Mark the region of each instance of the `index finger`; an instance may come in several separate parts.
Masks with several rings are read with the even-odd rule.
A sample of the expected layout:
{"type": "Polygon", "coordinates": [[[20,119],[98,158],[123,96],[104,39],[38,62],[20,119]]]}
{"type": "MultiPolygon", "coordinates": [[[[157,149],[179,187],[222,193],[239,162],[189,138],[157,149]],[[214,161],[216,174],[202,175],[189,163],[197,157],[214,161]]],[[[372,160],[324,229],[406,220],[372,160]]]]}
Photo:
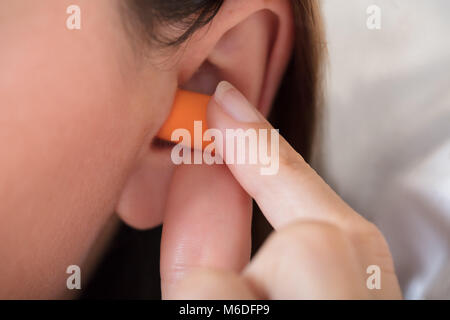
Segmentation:
{"type": "Polygon", "coordinates": [[[207,117],[209,127],[217,129],[222,133],[223,142],[217,146],[217,151],[224,159],[234,176],[243,187],[256,201],[272,226],[277,229],[296,220],[318,220],[337,223],[343,223],[354,217],[359,217],[322,179],[287,142],[278,133],[235,87],[226,82],[221,82],[209,104],[207,117]],[[267,155],[270,163],[264,160],[264,144],[269,151],[267,155]],[[244,141],[237,133],[239,129],[244,136],[244,141]],[[244,158],[244,163],[239,163],[239,157],[244,158]],[[257,159],[255,163],[251,163],[252,156],[257,159]],[[257,143],[255,147],[255,135],[257,143]],[[273,174],[264,174],[268,172],[273,174]]]}

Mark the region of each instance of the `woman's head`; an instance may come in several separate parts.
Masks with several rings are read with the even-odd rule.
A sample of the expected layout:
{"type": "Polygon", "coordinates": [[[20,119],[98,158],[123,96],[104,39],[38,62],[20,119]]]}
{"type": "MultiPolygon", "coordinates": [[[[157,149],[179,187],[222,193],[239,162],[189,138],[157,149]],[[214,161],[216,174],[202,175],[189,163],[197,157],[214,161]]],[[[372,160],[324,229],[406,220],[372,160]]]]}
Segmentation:
{"type": "MultiPolygon", "coordinates": [[[[67,265],[83,265],[89,258],[103,230],[115,212],[127,223],[136,228],[148,228],[161,223],[167,190],[174,167],[170,160],[170,150],[156,143],[154,138],[167,116],[177,87],[210,94],[220,80],[228,80],[238,87],[263,113],[268,114],[278,91],[279,96],[273,117],[292,139],[296,136],[291,128],[301,123],[299,134],[309,141],[316,90],[319,49],[315,1],[261,0],[227,0],[223,1],[201,0],[170,1],[166,0],[79,0],[81,30],[70,30],[66,28],[67,9],[73,1],[59,0],[11,0],[0,3],[0,36],[3,40],[0,55],[0,143],[3,147],[0,163],[0,260],[0,296],[47,296],[59,294],[64,289],[67,265]],[[287,123],[278,111],[291,115],[287,123]],[[288,77],[282,80],[289,63],[288,77]],[[294,47],[295,55],[290,59],[294,47]]],[[[301,140],[296,146],[306,153],[310,144],[301,140]]]]}

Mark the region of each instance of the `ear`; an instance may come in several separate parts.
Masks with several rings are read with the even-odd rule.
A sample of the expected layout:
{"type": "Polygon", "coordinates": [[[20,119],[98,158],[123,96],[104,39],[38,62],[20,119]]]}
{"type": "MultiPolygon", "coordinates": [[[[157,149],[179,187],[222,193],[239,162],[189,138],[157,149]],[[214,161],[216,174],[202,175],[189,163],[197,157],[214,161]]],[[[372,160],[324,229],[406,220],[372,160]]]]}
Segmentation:
{"type": "MultiPolygon", "coordinates": [[[[198,31],[177,51],[175,67],[170,69],[176,73],[179,87],[193,91],[212,95],[218,83],[224,79],[234,84],[263,114],[267,115],[281,79],[291,55],[293,39],[293,15],[289,0],[225,0],[220,10],[211,23],[198,31]]],[[[135,169],[128,179],[117,207],[118,214],[124,222],[138,229],[153,227],[162,221],[165,202],[174,166],[167,156],[162,164],[154,155],[146,144],[135,169]]]]}
{"type": "Polygon", "coordinates": [[[199,31],[194,36],[185,46],[179,64],[179,76],[180,86],[186,89],[201,93],[212,94],[220,81],[227,80],[238,88],[263,114],[267,115],[292,52],[294,26],[291,4],[289,0],[257,0],[247,1],[226,0],[221,9],[210,25],[199,31]]]}

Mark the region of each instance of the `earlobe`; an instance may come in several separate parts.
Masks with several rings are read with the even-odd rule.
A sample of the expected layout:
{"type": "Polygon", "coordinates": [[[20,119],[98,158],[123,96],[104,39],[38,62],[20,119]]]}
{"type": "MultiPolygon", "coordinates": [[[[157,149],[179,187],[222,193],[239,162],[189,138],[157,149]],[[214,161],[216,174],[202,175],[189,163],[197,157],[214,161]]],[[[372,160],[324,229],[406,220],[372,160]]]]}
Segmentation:
{"type": "Polygon", "coordinates": [[[170,162],[170,158],[163,161],[153,158],[149,154],[143,156],[136,165],[127,181],[123,190],[116,208],[116,212],[124,223],[136,229],[143,230],[151,228],[160,225],[163,220],[165,201],[171,180],[174,168],[173,164],[170,162]]]}

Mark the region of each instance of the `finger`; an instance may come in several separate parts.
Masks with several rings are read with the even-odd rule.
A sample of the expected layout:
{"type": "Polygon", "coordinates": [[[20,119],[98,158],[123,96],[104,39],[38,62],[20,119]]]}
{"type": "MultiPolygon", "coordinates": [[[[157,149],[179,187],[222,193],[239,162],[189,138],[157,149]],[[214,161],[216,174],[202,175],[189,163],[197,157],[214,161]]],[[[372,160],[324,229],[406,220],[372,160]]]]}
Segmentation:
{"type": "Polygon", "coordinates": [[[201,268],[193,270],[180,281],[177,286],[172,297],[173,299],[194,300],[253,300],[257,298],[243,278],[235,273],[227,271],[201,268]]]}
{"type": "Polygon", "coordinates": [[[188,165],[178,167],[175,172],[171,186],[164,219],[161,249],[161,283],[164,298],[170,298],[173,293],[172,287],[191,269],[198,267],[210,267],[224,270],[241,271],[249,260],[251,248],[251,199],[233,177],[226,166],[222,165],[188,165]]]}
{"type": "Polygon", "coordinates": [[[330,221],[341,223],[355,214],[303,159],[273,128],[251,104],[246,100],[244,96],[227,82],[221,82],[218,86],[214,97],[209,101],[207,118],[209,127],[219,130],[223,139],[222,145],[216,143],[217,151],[225,160],[234,176],[248,193],[254,198],[269,221],[274,227],[278,228],[298,219],[330,221]],[[230,129],[243,129],[249,136],[256,135],[256,144],[249,143],[250,139],[246,140],[244,147],[239,150],[237,139],[230,135],[230,129]],[[269,162],[264,160],[264,150],[260,146],[267,146],[269,162]],[[244,163],[239,163],[239,154],[245,156],[244,163]],[[254,164],[250,163],[252,154],[257,160],[254,164]]]}
{"type": "Polygon", "coordinates": [[[370,293],[366,285],[366,267],[362,267],[348,234],[335,225],[321,222],[297,222],[285,227],[271,235],[242,274],[257,295],[267,299],[364,299],[370,297],[370,293]]]}

